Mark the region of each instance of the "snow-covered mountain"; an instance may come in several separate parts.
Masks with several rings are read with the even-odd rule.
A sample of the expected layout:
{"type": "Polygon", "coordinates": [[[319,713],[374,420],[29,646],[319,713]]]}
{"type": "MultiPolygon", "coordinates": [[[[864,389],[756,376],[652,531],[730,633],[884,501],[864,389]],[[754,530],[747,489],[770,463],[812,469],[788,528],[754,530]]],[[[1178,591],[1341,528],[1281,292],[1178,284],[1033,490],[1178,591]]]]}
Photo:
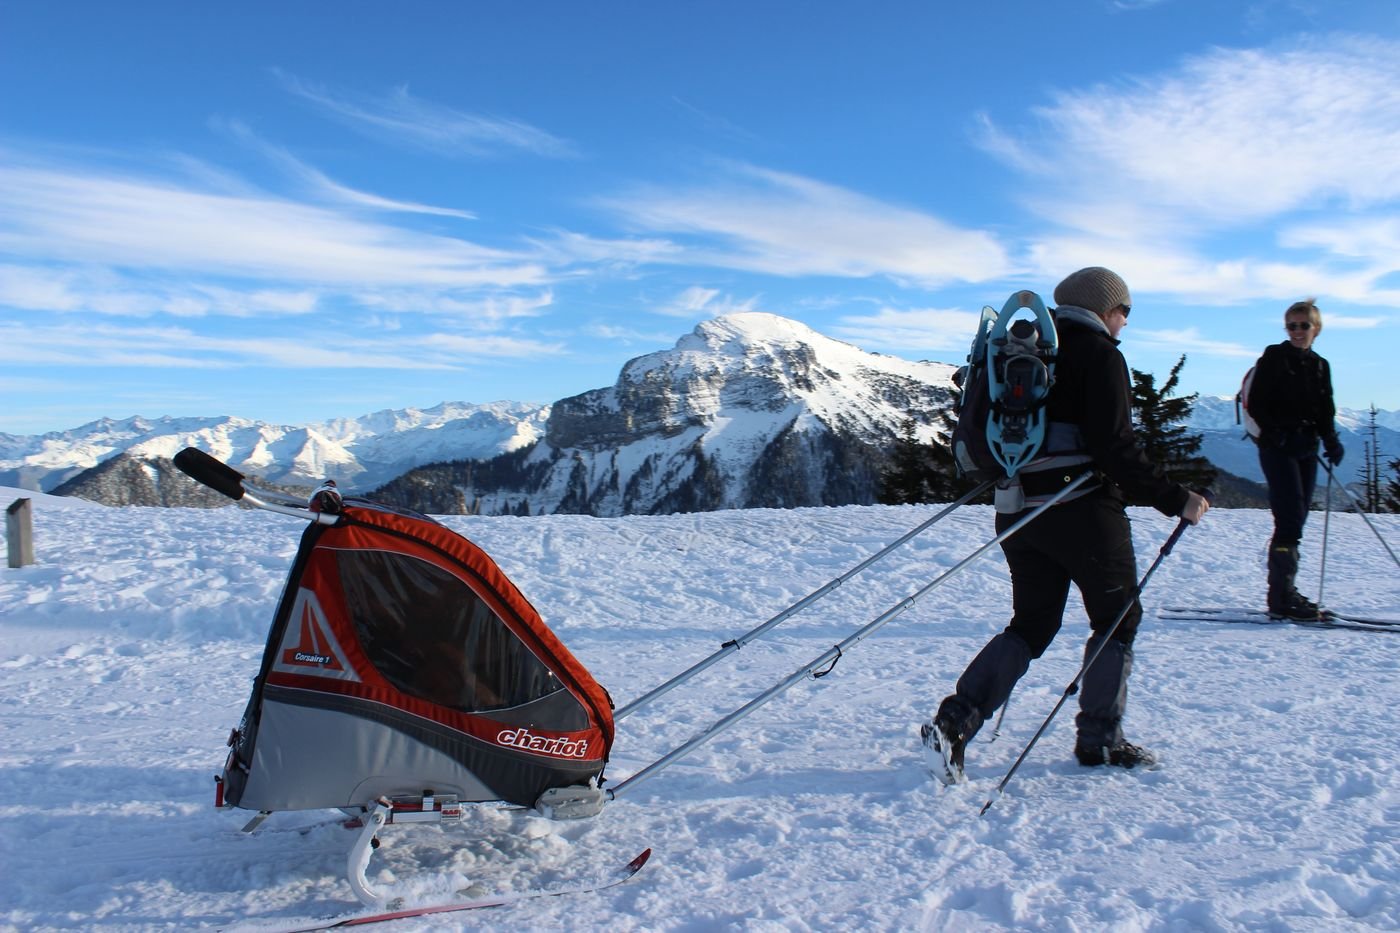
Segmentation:
{"type": "Polygon", "coordinates": [[[533,444],[542,434],[550,407],[503,401],[478,405],[448,402],[426,409],[385,410],[353,419],[340,419],[303,426],[280,426],[235,417],[102,419],[67,431],[28,436],[0,434],[0,484],[49,492],[78,475],[123,453],[140,462],[168,459],[185,446],[199,446],[242,472],[277,484],[312,485],[330,477],[351,491],[370,489],[426,462],[463,458],[486,458],[533,444]]]}
{"type": "MultiPolygon", "coordinates": [[[[883,458],[905,419],[913,417],[920,440],[935,440],[952,397],[952,366],[869,353],[776,315],[744,312],[703,322],[671,348],[626,362],[615,384],[547,405],[502,402],[480,405],[446,402],[432,408],[391,411],[297,427],[272,425],[233,417],[102,420],[67,431],[34,436],[0,435],[0,483],[49,492],[77,476],[81,484],[63,490],[113,504],[211,504],[223,501],[187,483],[164,462],[185,445],[199,447],[268,484],[307,486],[331,477],[351,492],[367,493],[437,515],[457,512],[614,515],[744,507],[871,503],[883,458]]],[[[1224,471],[1262,483],[1255,450],[1236,422],[1232,397],[1200,397],[1188,427],[1204,436],[1203,454],[1224,471]]],[[[1369,434],[1369,412],[1344,409],[1338,419],[1348,453],[1340,472],[1349,483],[1357,480],[1369,434]]],[[[1400,412],[1384,411],[1376,419],[1383,476],[1400,452],[1400,412]]]]}
{"type": "MultiPolygon", "coordinates": [[[[1188,426],[1191,431],[1203,435],[1202,454],[1219,468],[1254,482],[1264,482],[1256,447],[1245,435],[1244,429],[1236,420],[1234,397],[1202,396],[1196,400],[1188,426]]],[[[1370,414],[1368,410],[1340,408],[1337,417],[1339,435],[1346,450],[1346,456],[1337,471],[1338,476],[1349,484],[1359,482],[1365,457],[1365,445],[1370,442],[1370,414]]],[[[1380,469],[1383,477],[1389,475],[1388,461],[1400,456],[1400,411],[1378,411],[1376,418],[1376,442],[1379,449],[1380,469]]]]}
{"type": "Polygon", "coordinates": [[[615,384],[554,403],[543,439],[531,449],[484,464],[441,465],[415,471],[375,493],[383,499],[434,513],[466,509],[487,514],[581,513],[606,516],[733,508],[852,504],[874,502],[883,455],[908,417],[915,419],[917,436],[928,442],[939,433],[940,416],[951,402],[953,366],[874,354],[824,336],[795,321],[764,313],[738,313],[703,322],[670,349],[628,361],[615,384]]]}

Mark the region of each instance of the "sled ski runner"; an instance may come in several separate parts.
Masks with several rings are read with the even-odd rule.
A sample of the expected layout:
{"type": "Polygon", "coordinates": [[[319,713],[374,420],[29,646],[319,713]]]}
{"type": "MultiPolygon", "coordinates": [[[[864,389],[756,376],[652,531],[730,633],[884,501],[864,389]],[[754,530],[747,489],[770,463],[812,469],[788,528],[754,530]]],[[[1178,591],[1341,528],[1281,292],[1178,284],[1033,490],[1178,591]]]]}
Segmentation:
{"type": "Polygon", "coordinates": [[[297,926],[248,928],[250,933],[254,929],[266,933],[302,933],[382,923],[397,920],[505,906],[539,898],[591,893],[607,889],[625,883],[638,873],[650,858],[652,850],[648,847],[625,865],[597,878],[545,889],[510,892],[498,895],[417,907],[400,907],[376,913],[365,913],[297,926]]]}
{"type": "Polygon", "coordinates": [[[1171,607],[1158,610],[1158,618],[1164,621],[1192,621],[1275,626],[1290,624],[1314,628],[1339,628],[1363,631],[1400,632],[1400,619],[1375,618],[1336,612],[1324,609],[1318,619],[1295,619],[1276,616],[1261,610],[1242,608],[1204,608],[1171,607]]]}

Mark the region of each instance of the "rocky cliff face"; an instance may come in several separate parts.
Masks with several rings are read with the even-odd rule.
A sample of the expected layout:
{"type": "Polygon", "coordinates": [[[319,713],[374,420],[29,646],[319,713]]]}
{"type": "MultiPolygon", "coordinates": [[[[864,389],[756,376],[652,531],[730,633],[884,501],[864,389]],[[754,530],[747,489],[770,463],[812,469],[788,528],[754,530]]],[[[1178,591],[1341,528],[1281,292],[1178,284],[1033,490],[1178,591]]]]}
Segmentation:
{"type": "MultiPolygon", "coordinates": [[[[229,498],[202,485],[181,472],[170,459],[162,457],[140,457],[122,453],[72,477],[54,489],[53,494],[81,498],[113,506],[129,506],[216,508],[235,504],[229,498]]],[[[264,489],[273,489],[290,495],[309,496],[313,487],[270,482],[251,475],[249,480],[264,489]]]]}
{"type": "Polygon", "coordinates": [[[581,513],[605,516],[735,508],[873,503],[884,457],[905,418],[914,417],[924,440],[932,438],[939,413],[951,403],[951,365],[908,361],[870,353],[825,337],[799,323],[769,314],[745,313],[703,322],[672,349],[628,361],[615,384],[554,403],[541,440],[529,449],[477,463],[451,463],[415,470],[372,494],[391,502],[439,514],[464,508],[489,514],[581,513]]]}

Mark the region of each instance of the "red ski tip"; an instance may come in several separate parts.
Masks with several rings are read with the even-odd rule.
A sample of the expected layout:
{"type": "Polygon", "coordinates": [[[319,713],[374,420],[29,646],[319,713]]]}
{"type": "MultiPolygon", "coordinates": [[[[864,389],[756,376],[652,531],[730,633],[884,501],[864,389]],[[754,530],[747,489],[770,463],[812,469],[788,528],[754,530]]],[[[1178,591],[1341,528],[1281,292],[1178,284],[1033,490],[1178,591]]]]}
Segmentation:
{"type": "Polygon", "coordinates": [[[631,861],[626,867],[629,874],[633,874],[640,870],[646,863],[649,859],[652,853],[652,848],[647,848],[631,861]]]}

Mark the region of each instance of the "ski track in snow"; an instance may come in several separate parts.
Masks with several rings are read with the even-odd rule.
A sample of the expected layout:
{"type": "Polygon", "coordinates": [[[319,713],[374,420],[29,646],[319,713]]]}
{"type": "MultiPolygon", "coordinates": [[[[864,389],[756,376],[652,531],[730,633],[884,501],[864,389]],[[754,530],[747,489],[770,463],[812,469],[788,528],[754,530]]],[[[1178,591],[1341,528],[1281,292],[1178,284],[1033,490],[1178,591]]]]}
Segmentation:
{"type": "MultiPolygon", "coordinates": [[[[916,731],[973,654],[1009,617],[1010,585],[998,550],[991,551],[847,652],[828,678],[800,683],[688,757],[622,793],[595,819],[567,823],[481,806],[457,827],[388,827],[370,879],[416,901],[551,886],[655,847],[652,863],[632,882],[608,891],[394,924],[391,929],[794,930],[1392,930],[1400,928],[1400,637],[1378,633],[1155,620],[1158,605],[1249,606],[1262,602],[1267,512],[1216,510],[1185,535],[1148,584],[1127,725],[1129,736],[1161,754],[1161,769],[1136,773],[1082,769],[1071,758],[1074,701],[1069,702],[987,815],[977,813],[1078,670],[1086,627],[1073,595],[1064,633],[1017,687],[1000,740],[987,727],[968,751],[970,783],[945,791],[924,773],[916,731]]],[[[245,510],[110,509],[6,488],[0,492],[34,499],[37,565],[0,574],[0,878],[0,928],[123,930],[276,925],[357,910],[343,873],[353,833],[320,822],[335,811],[275,814],[257,835],[238,833],[250,812],[212,810],[213,781],[257,670],[266,630],[303,526],[296,519],[245,510]]],[[[484,546],[621,706],[812,592],[936,513],[928,506],[745,511],[612,519],[448,517],[444,522],[484,546]]],[[[608,774],[613,786],[818,656],[949,568],[992,535],[989,508],[966,507],[766,635],[621,723],[608,774]]],[[[1400,618],[1400,573],[1359,516],[1333,514],[1327,553],[1326,603],[1343,611],[1400,618]]],[[[1150,510],[1132,509],[1141,573],[1174,525],[1150,510]]],[[[1299,588],[1316,596],[1322,521],[1310,521],[1299,588]]],[[[1395,549],[1400,516],[1372,517],[1395,549]]]]}

